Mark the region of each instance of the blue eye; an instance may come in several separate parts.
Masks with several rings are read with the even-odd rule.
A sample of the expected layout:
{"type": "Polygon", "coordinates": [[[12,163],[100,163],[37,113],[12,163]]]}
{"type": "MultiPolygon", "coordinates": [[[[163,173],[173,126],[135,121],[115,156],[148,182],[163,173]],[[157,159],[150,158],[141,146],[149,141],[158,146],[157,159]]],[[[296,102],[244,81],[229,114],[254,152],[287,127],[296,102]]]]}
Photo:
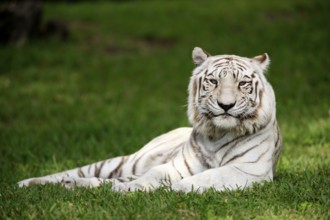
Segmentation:
{"type": "Polygon", "coordinates": [[[240,83],[239,81],[239,86],[243,86],[247,84],[249,82],[245,81],[241,81],[240,83]]]}
{"type": "Polygon", "coordinates": [[[214,79],[210,79],[209,82],[215,85],[217,85],[218,82],[216,82],[218,81],[214,79]]]}

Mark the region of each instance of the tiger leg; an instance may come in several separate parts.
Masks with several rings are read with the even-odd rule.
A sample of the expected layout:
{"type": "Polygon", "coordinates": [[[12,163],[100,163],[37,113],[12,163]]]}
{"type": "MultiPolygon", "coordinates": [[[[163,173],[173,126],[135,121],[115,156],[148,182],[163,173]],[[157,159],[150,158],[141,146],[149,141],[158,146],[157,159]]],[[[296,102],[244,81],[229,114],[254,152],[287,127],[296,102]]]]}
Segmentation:
{"type": "Polygon", "coordinates": [[[70,170],[41,177],[30,178],[23,180],[18,183],[19,187],[29,186],[37,184],[59,183],[69,188],[76,186],[83,186],[96,187],[107,181],[109,179],[115,179],[119,182],[126,182],[131,181],[146,173],[149,170],[154,167],[167,162],[176,152],[177,148],[173,147],[172,149],[165,144],[167,146],[158,145],[152,149],[147,149],[143,148],[139,151],[129,156],[124,156],[113,158],[70,170]]]}
{"type": "Polygon", "coordinates": [[[182,147],[178,148],[177,154],[170,160],[167,163],[155,166],[143,175],[134,180],[129,182],[119,183],[117,182],[113,183],[112,188],[115,191],[119,191],[126,192],[131,191],[142,190],[151,191],[162,186],[169,186],[176,182],[180,181],[180,180],[193,175],[200,172],[204,171],[208,167],[204,167],[200,157],[196,154],[193,149],[188,146],[190,145],[186,143],[182,145],[182,147]]]}
{"type": "MultiPolygon", "coordinates": [[[[103,179],[108,179],[120,177],[122,176],[122,169],[130,158],[134,156],[134,154],[130,156],[123,156],[110,159],[102,161],[81,167],[41,177],[31,178],[21,181],[17,184],[21,187],[25,186],[29,186],[37,184],[59,183],[70,188],[74,183],[78,186],[91,186],[93,187],[98,186],[103,182],[103,179]]],[[[134,179],[134,174],[130,176],[134,179]]],[[[125,178],[122,178],[121,181],[125,180],[125,178]]]]}
{"type": "Polygon", "coordinates": [[[117,179],[117,182],[125,182],[133,180],[149,171],[152,168],[161,164],[165,164],[173,158],[181,147],[183,143],[189,139],[191,131],[191,128],[178,128],[155,138],[138,151],[130,156],[124,156],[113,158],[70,170],[42,177],[32,178],[21,181],[18,183],[20,187],[38,184],[56,183],[67,184],[69,188],[73,185],[80,186],[100,186],[102,179],[117,179]]]}
{"type": "Polygon", "coordinates": [[[190,177],[185,178],[172,185],[171,188],[175,191],[181,191],[186,192],[195,191],[201,193],[208,189],[213,188],[217,191],[224,191],[227,189],[231,190],[240,189],[251,186],[254,183],[259,183],[263,181],[271,181],[273,177],[272,166],[271,162],[261,162],[263,163],[251,164],[243,163],[233,164],[217,168],[210,169],[190,177]]]}
{"type": "Polygon", "coordinates": [[[183,174],[175,168],[172,164],[173,163],[169,163],[161,165],[155,167],[151,169],[145,174],[132,181],[128,182],[112,182],[112,190],[115,191],[125,192],[141,190],[151,191],[162,186],[170,186],[172,183],[177,181],[181,179],[183,174]]]}

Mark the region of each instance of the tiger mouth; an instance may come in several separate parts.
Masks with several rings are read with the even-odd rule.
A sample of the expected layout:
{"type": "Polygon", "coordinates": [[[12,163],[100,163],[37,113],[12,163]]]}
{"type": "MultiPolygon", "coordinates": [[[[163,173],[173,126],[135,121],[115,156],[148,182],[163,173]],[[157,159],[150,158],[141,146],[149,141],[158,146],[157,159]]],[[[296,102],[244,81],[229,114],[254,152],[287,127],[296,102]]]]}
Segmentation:
{"type": "Polygon", "coordinates": [[[225,112],[226,113],[217,114],[213,114],[215,113],[211,112],[210,111],[209,116],[213,118],[220,117],[220,116],[225,118],[234,117],[236,117],[230,114],[225,112]]]}
{"type": "Polygon", "coordinates": [[[234,116],[228,113],[223,113],[221,114],[216,115],[213,117],[220,117],[218,116],[227,117],[234,117],[234,116]]]}

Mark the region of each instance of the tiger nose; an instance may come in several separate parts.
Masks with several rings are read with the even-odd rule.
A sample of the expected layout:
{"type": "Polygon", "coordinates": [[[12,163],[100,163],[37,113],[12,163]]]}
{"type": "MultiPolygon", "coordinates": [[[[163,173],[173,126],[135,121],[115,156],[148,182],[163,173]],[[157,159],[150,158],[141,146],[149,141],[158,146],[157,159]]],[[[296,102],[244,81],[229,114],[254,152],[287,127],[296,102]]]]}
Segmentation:
{"type": "Polygon", "coordinates": [[[228,110],[235,106],[236,102],[228,104],[223,104],[225,103],[218,102],[218,104],[221,108],[227,112],[228,110]]]}

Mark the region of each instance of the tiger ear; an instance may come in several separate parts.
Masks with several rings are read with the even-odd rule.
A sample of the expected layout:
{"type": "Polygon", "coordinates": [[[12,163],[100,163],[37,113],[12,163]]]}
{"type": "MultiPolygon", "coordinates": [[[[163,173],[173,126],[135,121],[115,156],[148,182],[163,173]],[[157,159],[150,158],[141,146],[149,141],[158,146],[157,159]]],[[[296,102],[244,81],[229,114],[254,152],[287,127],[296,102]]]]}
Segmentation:
{"type": "Polygon", "coordinates": [[[267,69],[270,63],[270,61],[269,57],[267,53],[264,53],[264,54],[257,56],[253,57],[252,59],[258,63],[261,67],[263,71],[267,69]]]}
{"type": "Polygon", "coordinates": [[[192,52],[192,58],[195,65],[198,66],[202,64],[202,63],[211,55],[202,49],[198,47],[195,47],[192,52]]]}

